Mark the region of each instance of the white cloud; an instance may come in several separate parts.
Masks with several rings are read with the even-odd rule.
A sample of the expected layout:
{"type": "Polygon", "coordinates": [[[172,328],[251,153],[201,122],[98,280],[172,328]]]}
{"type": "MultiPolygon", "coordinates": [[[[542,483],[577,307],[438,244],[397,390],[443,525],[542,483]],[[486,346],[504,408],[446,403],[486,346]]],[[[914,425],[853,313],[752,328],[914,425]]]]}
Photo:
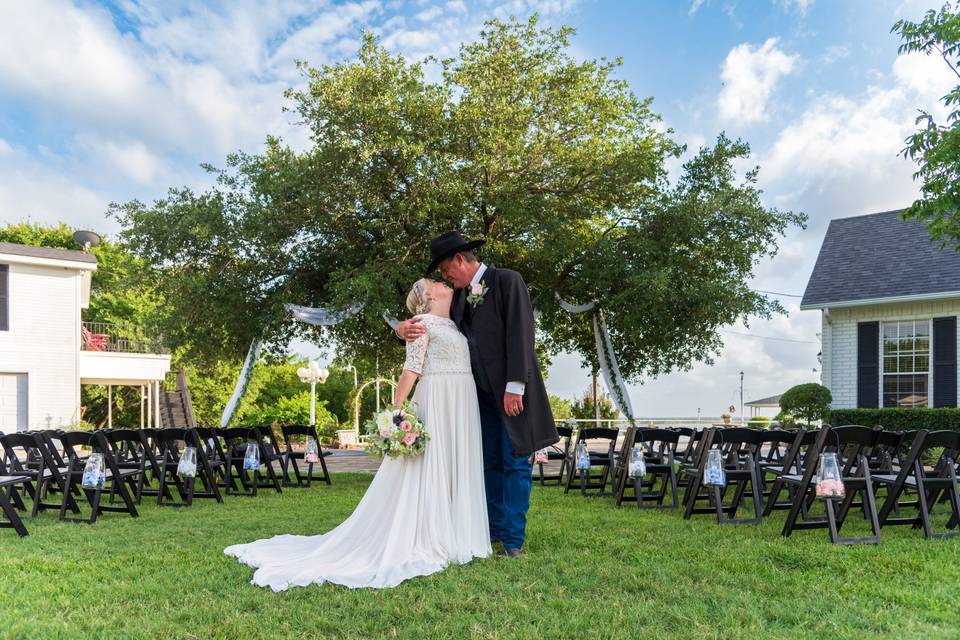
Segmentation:
{"type": "Polygon", "coordinates": [[[786,8],[795,10],[803,15],[814,5],[816,0],[781,0],[781,4],[786,8]]]}
{"type": "Polygon", "coordinates": [[[744,124],[765,121],[768,117],[768,102],[780,78],[793,72],[800,56],[785,53],[779,48],[777,38],[770,38],[762,46],[755,47],[746,42],[735,47],[727,54],[720,76],[724,84],[717,101],[720,117],[724,120],[744,124]]]}
{"type": "Polygon", "coordinates": [[[691,0],[691,2],[688,11],[688,15],[692,16],[697,13],[706,0],[691,0]]]}
{"type": "Polygon", "coordinates": [[[870,86],[859,95],[816,94],[799,118],[783,129],[772,146],[761,157],[761,181],[776,194],[776,204],[784,206],[801,206],[815,217],[818,228],[829,218],[890,209],[908,205],[917,195],[917,187],[912,178],[915,166],[898,155],[906,137],[915,130],[914,120],[918,109],[928,109],[942,118],[945,109],[937,102],[955,81],[946,66],[939,59],[910,54],[898,58],[882,84],[870,86]]]}
{"type": "Polygon", "coordinates": [[[13,149],[11,145],[4,139],[0,138],[0,156],[8,155],[13,153],[13,149]]]}

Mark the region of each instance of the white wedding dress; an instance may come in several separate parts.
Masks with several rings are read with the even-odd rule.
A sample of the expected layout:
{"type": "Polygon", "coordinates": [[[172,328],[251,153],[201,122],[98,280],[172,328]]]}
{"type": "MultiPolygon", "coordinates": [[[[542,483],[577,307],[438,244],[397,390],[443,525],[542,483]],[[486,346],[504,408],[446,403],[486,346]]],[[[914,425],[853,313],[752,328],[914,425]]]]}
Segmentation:
{"type": "Polygon", "coordinates": [[[452,320],[428,314],[420,316],[429,332],[407,346],[405,368],[422,374],[412,399],[430,437],[423,455],[411,458],[385,458],[368,489],[353,513],[339,526],[325,534],[313,536],[283,535],[228,547],[224,552],[257,569],[251,583],[281,591],[290,587],[331,582],[353,588],[390,588],[412,577],[435,573],[452,563],[462,564],[491,554],[483,479],[479,409],[467,342],[452,320]]]}

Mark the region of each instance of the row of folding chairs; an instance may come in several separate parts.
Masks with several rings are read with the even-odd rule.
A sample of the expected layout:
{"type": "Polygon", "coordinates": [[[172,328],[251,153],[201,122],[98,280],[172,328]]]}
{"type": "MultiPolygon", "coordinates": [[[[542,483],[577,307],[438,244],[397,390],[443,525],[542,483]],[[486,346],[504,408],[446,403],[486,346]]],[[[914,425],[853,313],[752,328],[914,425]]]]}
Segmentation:
{"type": "Polygon", "coordinates": [[[53,430],[0,434],[0,528],[13,528],[21,537],[28,534],[21,513],[33,518],[41,511],[58,510],[60,521],[94,523],[104,512],[121,512],[136,518],[143,496],[155,496],[157,506],[192,506],[194,499],[211,499],[222,503],[224,495],[256,496],[259,488],[271,488],[280,493],[283,487],[311,487],[314,480],[332,483],[324,458],[330,453],[320,448],[315,428],[303,425],[283,425],[281,431],[285,446],[281,449],[271,426],[238,427],[227,429],[201,428],[125,429],[68,432],[53,430]],[[90,455],[97,454],[103,463],[97,483],[83,481],[90,455]],[[298,444],[310,437],[317,443],[317,459],[309,458],[298,444]],[[188,448],[193,449],[193,473],[181,473],[181,460],[188,448]],[[245,464],[249,447],[254,446],[256,464],[245,464]],[[90,515],[82,516],[84,500],[90,515]]]}
{"type": "Polygon", "coordinates": [[[777,510],[788,511],[782,534],[789,537],[796,530],[826,528],[835,544],[878,543],[884,526],[909,525],[922,530],[928,539],[960,536],[960,492],[957,479],[960,456],[960,432],[923,430],[902,432],[852,425],[833,427],[826,425],[818,429],[766,430],[733,427],[698,430],[679,428],[628,428],[625,433],[613,429],[585,428],[575,434],[567,429],[554,451],[562,464],[559,475],[545,476],[541,467],[540,480],[564,485],[566,493],[579,487],[581,495],[612,495],[617,506],[629,501],[641,508],[682,509],[685,519],[702,513],[715,517],[718,524],[757,524],[777,510]],[[836,454],[844,498],[823,500],[824,515],[815,515],[817,469],[824,454],[836,454]],[[844,537],[840,532],[851,513],[859,513],[869,526],[870,535],[844,537]],[[641,449],[646,470],[642,478],[630,475],[630,457],[635,446],[641,449]],[[707,476],[711,449],[719,459],[725,482],[720,486],[707,476]],[[591,443],[588,469],[576,469],[576,453],[579,443],[591,443]],[[940,504],[947,509],[946,530],[935,531],[933,515],[940,504]]]}

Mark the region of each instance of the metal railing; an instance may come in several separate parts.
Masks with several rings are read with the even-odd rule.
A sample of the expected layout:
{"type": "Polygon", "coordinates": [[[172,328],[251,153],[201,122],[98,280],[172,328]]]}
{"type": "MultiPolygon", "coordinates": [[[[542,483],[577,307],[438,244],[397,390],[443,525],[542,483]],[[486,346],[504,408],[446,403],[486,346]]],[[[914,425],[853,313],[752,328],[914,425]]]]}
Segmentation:
{"type": "Polygon", "coordinates": [[[141,353],[160,353],[162,348],[160,341],[154,337],[147,336],[140,326],[99,322],[89,322],[83,321],[81,325],[81,349],[85,351],[98,352],[141,353]]]}
{"type": "MultiPolygon", "coordinates": [[[[707,417],[698,418],[649,418],[639,417],[634,420],[638,427],[685,427],[697,429],[707,428],[716,424],[721,424],[723,420],[719,417],[707,417]]],[[[624,431],[629,425],[629,421],[624,418],[612,419],[599,419],[590,418],[586,419],[555,419],[556,426],[571,426],[570,422],[575,423],[575,428],[589,428],[594,427],[613,428],[624,431]]],[[[740,426],[739,421],[734,421],[728,426],[740,426]]]]}

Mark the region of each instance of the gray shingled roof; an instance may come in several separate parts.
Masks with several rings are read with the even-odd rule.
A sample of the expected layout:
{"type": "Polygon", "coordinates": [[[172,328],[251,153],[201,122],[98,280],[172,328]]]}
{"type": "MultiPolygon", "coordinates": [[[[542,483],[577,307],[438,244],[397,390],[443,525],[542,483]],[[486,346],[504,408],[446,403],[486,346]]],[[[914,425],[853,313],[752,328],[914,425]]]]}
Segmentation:
{"type": "Polygon", "coordinates": [[[77,250],[71,250],[56,248],[23,245],[14,243],[0,242],[0,254],[6,254],[49,259],[64,260],[87,263],[97,263],[97,259],[93,254],[77,250]]]}
{"type": "Polygon", "coordinates": [[[776,394],[778,395],[771,396],[748,402],[744,403],[746,406],[767,407],[774,406],[778,406],[782,394],[776,394]]]}
{"type": "Polygon", "coordinates": [[[827,230],[814,268],[801,302],[801,308],[819,308],[891,298],[934,296],[960,292],[960,252],[949,246],[942,249],[939,243],[931,242],[926,227],[920,222],[901,219],[901,210],[832,220],[827,230]]]}

